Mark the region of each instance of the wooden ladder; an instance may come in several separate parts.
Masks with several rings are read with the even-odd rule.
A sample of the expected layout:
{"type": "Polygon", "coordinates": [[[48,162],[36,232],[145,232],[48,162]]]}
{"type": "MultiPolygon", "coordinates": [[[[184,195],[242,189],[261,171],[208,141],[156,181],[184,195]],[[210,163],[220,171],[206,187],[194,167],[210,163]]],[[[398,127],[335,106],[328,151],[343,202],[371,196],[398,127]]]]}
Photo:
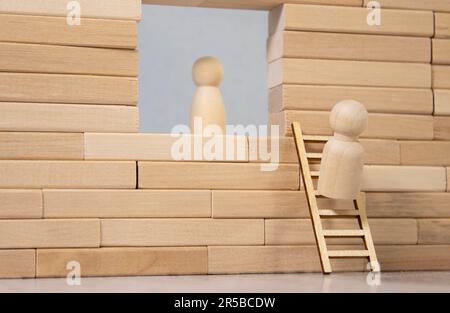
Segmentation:
{"type": "Polygon", "coordinates": [[[380,272],[380,267],[377,258],[369,225],[367,218],[365,203],[365,194],[361,193],[358,199],[353,200],[353,209],[348,210],[324,208],[319,210],[318,203],[318,199],[326,197],[317,195],[313,182],[313,177],[319,178],[319,170],[311,171],[310,162],[314,162],[317,167],[319,166],[322,158],[322,153],[307,153],[305,142],[309,144],[326,143],[330,137],[318,136],[309,136],[303,135],[300,123],[296,122],[292,124],[293,132],[295,139],[300,166],[302,179],[304,184],[309,208],[323,272],[328,274],[332,272],[330,259],[335,258],[367,258],[370,262],[370,270],[374,272],[380,272]],[[328,250],[326,240],[326,238],[361,238],[364,244],[365,250],[328,250]],[[360,229],[342,230],[324,230],[322,226],[322,218],[327,219],[342,219],[357,218],[360,229]]]}

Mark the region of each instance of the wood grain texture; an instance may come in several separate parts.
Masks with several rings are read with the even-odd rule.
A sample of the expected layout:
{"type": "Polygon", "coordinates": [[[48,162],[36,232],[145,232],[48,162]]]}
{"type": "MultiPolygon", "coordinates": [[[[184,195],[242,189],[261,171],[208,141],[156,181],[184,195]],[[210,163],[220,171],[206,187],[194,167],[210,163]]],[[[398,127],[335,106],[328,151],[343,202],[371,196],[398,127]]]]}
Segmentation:
{"type": "MultiPolygon", "coordinates": [[[[450,11],[450,3],[445,0],[378,0],[382,8],[406,9],[422,10],[439,11],[450,11]]],[[[364,0],[364,5],[366,6],[369,4],[370,0],[364,0]]]]}
{"type": "Polygon", "coordinates": [[[120,189],[132,189],[136,187],[136,166],[135,162],[101,162],[79,161],[0,161],[0,188],[78,188],[101,189],[115,188],[120,189]]]}
{"type": "Polygon", "coordinates": [[[39,190],[0,190],[0,219],[38,219],[43,217],[43,205],[42,192],[39,190]]]}
{"type": "Polygon", "coordinates": [[[180,190],[172,191],[163,190],[159,191],[149,190],[80,190],[43,190],[45,210],[44,218],[152,218],[211,217],[211,191],[184,191],[180,190]]]}
{"type": "Polygon", "coordinates": [[[0,278],[35,278],[35,250],[0,250],[0,278]]]}
{"type": "Polygon", "coordinates": [[[138,56],[137,52],[132,50],[112,49],[88,48],[34,44],[10,43],[1,42],[0,45],[0,71],[5,72],[49,73],[95,75],[126,76],[138,76],[138,56]]]}
{"type": "Polygon", "coordinates": [[[5,42],[15,42],[60,45],[113,48],[135,49],[137,46],[137,21],[116,20],[83,18],[80,26],[68,27],[66,17],[32,16],[34,15],[20,15],[0,14],[0,41],[5,42]]]}
{"type": "Polygon", "coordinates": [[[434,139],[437,140],[450,140],[450,117],[446,117],[436,116],[434,118],[434,139]]]}
{"type": "Polygon", "coordinates": [[[365,152],[364,163],[368,165],[396,165],[400,164],[400,145],[397,141],[389,140],[367,139],[365,140],[361,140],[361,143],[365,152]]]}
{"type": "Polygon", "coordinates": [[[364,170],[362,188],[364,191],[381,192],[409,192],[432,191],[437,192],[446,190],[446,173],[444,167],[430,167],[408,166],[366,166],[364,170]]]}
{"type": "Polygon", "coordinates": [[[433,88],[438,89],[450,89],[450,66],[440,65],[433,65],[432,69],[433,75],[433,88]]]}
{"type": "Polygon", "coordinates": [[[438,38],[443,38],[450,39],[450,13],[435,13],[435,37],[438,38]]]}
{"type": "Polygon", "coordinates": [[[431,42],[428,38],[393,36],[384,36],[311,32],[285,31],[273,34],[268,41],[268,61],[271,62],[280,58],[328,59],[337,60],[382,61],[431,63],[431,42]]]}
{"type": "MultiPolygon", "coordinates": [[[[403,139],[414,140],[412,139],[423,140],[429,140],[433,139],[433,116],[414,115],[378,114],[377,113],[369,114],[369,125],[366,131],[362,135],[363,138],[403,139]]],[[[329,122],[329,112],[311,111],[285,111],[277,114],[270,114],[269,118],[272,125],[280,125],[281,135],[288,136],[292,136],[292,131],[290,126],[293,121],[300,121],[304,133],[308,135],[323,135],[332,136],[332,131],[329,122]]],[[[434,119],[434,126],[436,129],[436,122],[434,119]]]]}
{"type": "Polygon", "coordinates": [[[84,139],[83,134],[75,133],[41,133],[19,132],[0,132],[0,159],[19,160],[25,160],[32,159],[45,160],[49,159],[56,160],[80,160],[84,159],[84,139]]]}
{"type": "MultiPolygon", "coordinates": [[[[291,219],[287,220],[273,219],[269,219],[265,221],[265,237],[266,245],[315,245],[315,240],[311,220],[309,219],[291,219]]],[[[418,240],[418,227],[415,219],[370,219],[369,221],[373,238],[375,244],[390,244],[394,245],[407,244],[417,244],[418,240]]],[[[322,221],[324,230],[353,229],[360,229],[356,219],[336,219],[334,220],[326,219],[322,221]]],[[[341,244],[358,245],[362,244],[362,239],[340,238],[342,239],[327,239],[327,243],[331,245],[341,244]]]]}
{"type": "Polygon", "coordinates": [[[450,116],[450,90],[436,90],[435,88],[434,93],[434,104],[435,106],[434,111],[434,115],[441,115],[450,116]]]}
{"type": "Polygon", "coordinates": [[[207,274],[207,249],[204,247],[192,247],[186,248],[182,247],[180,248],[112,248],[90,249],[54,249],[50,250],[40,249],[37,252],[37,271],[36,276],[40,278],[51,277],[66,277],[68,272],[66,268],[67,263],[71,261],[76,260],[81,264],[81,276],[87,277],[130,276],[171,275],[184,275],[207,274]]]}
{"type": "Polygon", "coordinates": [[[328,85],[356,86],[365,87],[389,87],[412,88],[431,88],[431,66],[428,64],[406,63],[382,62],[350,61],[334,60],[300,59],[293,59],[283,58],[269,64],[268,75],[269,89],[284,84],[328,85]]]}
{"type": "MultiPolygon", "coordinates": [[[[169,134],[97,134],[85,133],[85,140],[86,144],[85,151],[85,158],[92,160],[140,160],[163,161],[177,161],[179,156],[177,148],[179,143],[188,142],[183,147],[187,146],[190,151],[188,154],[188,159],[193,161],[197,159],[195,150],[197,146],[203,152],[211,138],[187,135],[183,136],[173,136],[169,134]]],[[[244,162],[248,161],[248,139],[244,136],[224,136],[215,138],[220,139],[223,144],[223,154],[214,154],[215,161],[220,162],[244,162]],[[227,148],[228,144],[232,145],[234,149],[229,151],[227,148]]],[[[207,161],[202,153],[202,154],[198,161],[207,161]]]]}
{"type": "Polygon", "coordinates": [[[439,64],[450,65],[450,40],[446,39],[433,39],[432,43],[433,45],[433,54],[432,63],[435,64],[439,64]]]}
{"type": "MultiPolygon", "coordinates": [[[[93,1],[89,0],[77,0],[81,8],[82,18],[87,17],[107,19],[128,19],[139,20],[141,13],[141,0],[97,0],[93,1]]],[[[21,14],[40,15],[63,16],[65,17],[71,10],[67,9],[68,2],[65,0],[21,0],[19,4],[16,0],[3,0],[0,4],[0,13],[21,14]]]]}
{"type": "Polygon", "coordinates": [[[430,141],[406,141],[400,143],[401,151],[401,163],[407,165],[440,165],[444,166],[446,165],[450,165],[450,142],[430,141]]]}
{"type": "Polygon", "coordinates": [[[0,73],[0,101],[11,102],[31,102],[93,104],[136,105],[138,94],[138,83],[136,78],[75,75],[8,73],[0,73]]]}
{"type": "Polygon", "coordinates": [[[416,114],[433,114],[433,94],[431,90],[423,89],[391,88],[349,87],[340,86],[294,85],[281,85],[270,90],[269,98],[270,112],[275,113],[285,110],[302,110],[331,111],[334,105],[343,99],[353,99],[364,104],[368,111],[372,113],[393,113],[416,114]]]}
{"type": "Polygon", "coordinates": [[[30,248],[72,248],[99,247],[100,243],[100,224],[99,220],[0,220],[0,248],[4,249],[15,248],[19,249],[30,248]]]}
{"type": "Polygon", "coordinates": [[[369,217],[415,218],[446,218],[450,217],[450,193],[439,193],[433,192],[431,193],[366,193],[367,210],[369,217]]]}
{"type": "Polygon", "coordinates": [[[419,231],[419,244],[450,244],[450,219],[418,219],[419,231]]]}
{"type": "Polygon", "coordinates": [[[298,5],[291,4],[287,4],[283,6],[271,11],[269,22],[270,33],[272,34],[277,31],[286,30],[317,31],[340,33],[381,34],[390,35],[400,35],[422,37],[432,37],[434,32],[433,17],[433,12],[383,9],[383,20],[380,26],[372,26],[367,22],[368,12],[367,8],[351,8],[336,6],[298,5]]]}
{"type": "Polygon", "coordinates": [[[107,247],[142,246],[192,246],[235,245],[264,245],[264,220],[226,220],[204,219],[127,219],[122,220],[117,219],[113,220],[101,220],[102,237],[102,246],[107,247]]]}
{"type": "Polygon", "coordinates": [[[299,169],[297,165],[293,164],[280,164],[276,171],[268,172],[262,172],[260,164],[241,164],[219,163],[196,163],[190,162],[184,163],[150,162],[138,162],[139,181],[138,185],[140,189],[240,189],[299,190],[299,169]]]}
{"type": "Polygon", "coordinates": [[[0,102],[0,109],[2,113],[0,117],[0,131],[13,131],[17,132],[24,131],[49,132],[116,132],[132,133],[138,131],[138,108],[126,106],[100,105],[53,104],[29,103],[0,102]]]}

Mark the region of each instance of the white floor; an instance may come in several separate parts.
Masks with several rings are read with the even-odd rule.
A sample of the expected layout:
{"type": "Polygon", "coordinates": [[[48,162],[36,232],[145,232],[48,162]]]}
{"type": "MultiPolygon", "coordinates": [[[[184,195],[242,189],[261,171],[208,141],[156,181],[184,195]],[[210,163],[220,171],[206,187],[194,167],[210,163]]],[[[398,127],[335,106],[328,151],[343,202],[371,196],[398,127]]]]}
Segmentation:
{"type": "Polygon", "coordinates": [[[279,292],[287,293],[306,292],[392,292],[450,292],[450,272],[411,272],[407,273],[382,273],[380,277],[367,277],[368,274],[356,273],[335,274],[327,276],[319,274],[260,275],[212,276],[155,277],[98,278],[82,278],[80,286],[68,286],[65,279],[10,280],[0,280],[0,292],[119,292],[163,292],[186,293],[190,292],[197,293],[224,292],[248,293],[279,292]]]}

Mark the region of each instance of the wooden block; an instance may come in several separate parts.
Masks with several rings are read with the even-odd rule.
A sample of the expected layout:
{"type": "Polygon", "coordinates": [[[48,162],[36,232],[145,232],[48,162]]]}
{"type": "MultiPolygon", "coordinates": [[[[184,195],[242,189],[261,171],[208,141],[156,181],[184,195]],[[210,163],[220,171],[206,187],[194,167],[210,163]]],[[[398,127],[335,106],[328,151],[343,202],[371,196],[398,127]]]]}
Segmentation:
{"type": "Polygon", "coordinates": [[[184,275],[207,274],[207,251],[206,247],[182,247],[180,248],[112,248],[90,249],[59,249],[45,250],[39,249],[37,252],[37,277],[41,278],[48,277],[66,277],[68,273],[66,267],[69,262],[76,260],[81,264],[81,273],[82,277],[133,276],[166,275],[184,275]]]}
{"type": "Polygon", "coordinates": [[[450,244],[450,219],[418,219],[419,227],[419,244],[450,244]]]}
{"type": "Polygon", "coordinates": [[[364,170],[362,187],[364,191],[389,192],[402,192],[439,191],[446,191],[446,173],[444,167],[429,167],[407,166],[366,166],[364,170]]]}
{"type": "Polygon", "coordinates": [[[82,18],[82,23],[78,26],[68,27],[66,17],[57,17],[41,16],[0,14],[0,41],[5,42],[16,42],[58,45],[77,46],[134,49],[137,47],[137,21],[82,18]]]}
{"type": "Polygon", "coordinates": [[[0,220],[0,249],[16,248],[20,249],[27,248],[72,248],[99,247],[100,241],[100,220],[9,220],[0,220]]]}
{"type": "Polygon", "coordinates": [[[450,179],[450,168],[447,167],[447,192],[450,192],[450,181],[449,183],[450,179]]]}
{"type": "Polygon", "coordinates": [[[136,186],[136,166],[135,162],[101,162],[79,161],[0,161],[0,188],[81,188],[104,189],[113,188],[134,189],[136,186]]]}
{"type": "Polygon", "coordinates": [[[177,190],[171,191],[163,190],[159,191],[151,190],[69,190],[44,190],[45,218],[159,218],[196,217],[211,217],[211,191],[189,191],[177,190]]]}
{"type": "Polygon", "coordinates": [[[0,132],[0,159],[19,160],[37,159],[70,160],[80,160],[84,159],[84,139],[83,134],[75,133],[46,133],[12,132],[0,132]]]}
{"type": "Polygon", "coordinates": [[[429,38],[365,35],[310,32],[285,31],[276,33],[269,38],[268,43],[268,61],[271,62],[280,58],[328,59],[337,60],[382,61],[430,63],[431,57],[431,42],[429,38]]]}
{"type": "MultiPolygon", "coordinates": [[[[186,145],[190,150],[187,156],[189,160],[196,160],[195,150],[196,146],[202,152],[211,139],[205,137],[185,135],[181,138],[173,136],[169,134],[95,134],[85,133],[85,139],[86,143],[85,158],[92,160],[140,160],[163,161],[176,161],[179,156],[172,153],[173,148],[180,143],[188,141],[186,145]]],[[[248,142],[246,136],[223,136],[215,139],[221,138],[223,145],[223,154],[217,156],[214,161],[236,162],[244,162],[248,161],[248,142]],[[233,150],[227,150],[228,143],[233,145],[233,150]]],[[[202,159],[197,161],[206,161],[206,155],[201,154],[202,159]]]]}
{"type": "Polygon", "coordinates": [[[442,39],[434,39],[432,40],[433,44],[433,59],[432,63],[435,64],[443,64],[450,65],[450,40],[442,39]]]}
{"type": "Polygon", "coordinates": [[[150,162],[138,162],[139,184],[139,188],[144,189],[230,189],[234,190],[238,189],[283,190],[299,190],[299,169],[298,165],[292,164],[280,164],[276,171],[268,172],[262,172],[260,164],[202,163],[196,163],[192,162],[184,163],[150,162]]]}
{"type": "Polygon", "coordinates": [[[43,218],[43,205],[42,192],[37,190],[0,190],[0,219],[26,219],[43,218]]]}
{"type": "Polygon", "coordinates": [[[0,250],[0,278],[35,278],[35,250],[0,250]]]}
{"type": "Polygon", "coordinates": [[[298,157],[296,151],[295,143],[292,137],[248,137],[249,145],[249,160],[252,162],[269,162],[278,155],[279,162],[284,163],[298,163],[298,157]],[[274,143],[274,146],[271,144],[274,143]]]}
{"type": "Polygon", "coordinates": [[[136,78],[114,77],[75,75],[11,73],[0,73],[0,101],[11,102],[33,102],[56,103],[97,104],[133,105],[137,105],[138,89],[138,83],[136,78]]]}
{"type": "Polygon", "coordinates": [[[367,193],[366,196],[367,210],[369,217],[373,217],[414,218],[439,218],[450,217],[450,193],[437,193],[433,192],[431,193],[367,193]]]}
{"type": "MultiPolygon", "coordinates": [[[[378,0],[382,8],[406,9],[424,10],[437,11],[450,11],[450,3],[445,0],[378,0]]],[[[364,0],[364,6],[368,6],[370,0],[364,0]]]]}
{"type": "Polygon", "coordinates": [[[5,72],[24,72],[47,73],[103,75],[118,76],[138,76],[138,56],[137,52],[133,50],[112,49],[87,48],[34,44],[8,43],[0,43],[0,71],[5,72]]]}
{"type": "Polygon", "coordinates": [[[450,165],[450,142],[428,141],[406,141],[400,143],[401,151],[401,163],[407,165],[450,165]]]}
{"type": "MultiPolygon", "coordinates": [[[[263,10],[270,10],[285,2],[281,0],[172,0],[168,1],[162,0],[144,0],[143,3],[157,3],[166,5],[169,4],[188,6],[196,6],[216,8],[240,9],[263,10]]],[[[289,3],[305,4],[303,3],[310,4],[334,5],[355,6],[361,6],[361,0],[290,0],[289,3]]]]}
{"type": "Polygon", "coordinates": [[[281,85],[270,90],[269,98],[270,112],[275,113],[285,110],[304,110],[331,111],[335,104],[345,99],[353,99],[363,103],[370,113],[394,113],[417,114],[424,114],[428,115],[433,113],[433,94],[431,90],[423,89],[389,88],[380,88],[360,87],[326,86],[288,85],[281,85]]]}
{"type": "Polygon", "coordinates": [[[23,103],[10,103],[4,102],[0,104],[0,109],[2,113],[0,117],[0,131],[32,131],[79,132],[137,132],[139,128],[138,123],[138,108],[126,106],[98,105],[55,104],[23,103]]]}
{"type": "Polygon", "coordinates": [[[450,89],[450,66],[437,65],[433,65],[432,70],[433,68],[433,88],[437,89],[441,88],[442,89],[450,89]]]}
{"type": "Polygon", "coordinates": [[[435,106],[434,111],[434,115],[443,115],[450,116],[450,90],[434,90],[434,100],[435,106]]]}
{"type": "Polygon", "coordinates": [[[382,22],[380,26],[375,25],[371,26],[367,21],[368,16],[368,12],[367,8],[351,8],[335,6],[300,5],[290,4],[286,4],[271,11],[269,19],[269,28],[270,34],[283,30],[320,31],[338,33],[352,33],[373,34],[400,35],[420,37],[432,37],[434,32],[433,16],[433,12],[395,10],[385,9],[382,10],[382,22]]]}
{"type": "Polygon", "coordinates": [[[446,13],[435,13],[435,37],[438,38],[450,38],[450,14],[446,13]]]}
{"type": "MultiPolygon", "coordinates": [[[[141,15],[141,0],[98,0],[94,1],[88,0],[77,0],[81,9],[81,19],[87,17],[109,19],[128,19],[139,20],[141,15]]],[[[15,0],[3,0],[0,4],[0,13],[19,14],[42,15],[62,16],[66,17],[69,11],[67,7],[68,3],[66,0],[21,0],[19,5],[15,0]]]]}
{"type": "MultiPolygon", "coordinates": [[[[383,114],[375,114],[369,114],[369,126],[362,136],[363,138],[406,139],[429,140],[433,139],[433,116],[411,115],[383,114]]],[[[281,135],[292,136],[291,122],[298,121],[301,123],[303,132],[308,135],[323,135],[332,136],[332,131],[329,122],[329,112],[309,111],[286,111],[276,114],[270,114],[270,120],[272,125],[280,125],[281,135]]],[[[436,127],[436,122],[434,119],[434,127],[436,127]]]]}
{"type": "Polygon", "coordinates": [[[400,145],[397,141],[387,140],[368,139],[360,141],[365,151],[364,162],[365,164],[370,165],[374,164],[379,165],[396,165],[400,164],[400,145]]]}
{"type": "MultiPolygon", "coordinates": [[[[286,220],[274,219],[265,221],[265,237],[266,245],[315,245],[315,239],[312,224],[310,219],[294,219],[286,220]]],[[[369,221],[375,244],[417,244],[418,238],[418,229],[416,219],[370,219],[369,221]]],[[[322,222],[323,228],[327,230],[346,229],[360,229],[356,219],[340,219],[330,220],[324,219],[322,222]]],[[[333,245],[339,244],[358,245],[363,243],[362,239],[357,239],[342,238],[340,239],[327,239],[327,243],[333,245]]]]}
{"type": "Polygon", "coordinates": [[[450,140],[450,117],[443,117],[435,116],[434,119],[434,139],[437,140],[450,140]]]}
{"type": "Polygon", "coordinates": [[[413,88],[431,88],[431,66],[428,64],[406,63],[382,62],[351,61],[333,60],[293,59],[283,58],[269,64],[268,73],[269,89],[284,84],[328,85],[356,86],[365,87],[390,87],[413,88]]]}
{"type": "Polygon", "coordinates": [[[125,220],[115,219],[114,220],[101,220],[102,234],[102,241],[101,245],[105,247],[146,246],[196,246],[229,245],[264,245],[264,220],[237,220],[193,219],[129,219],[125,220]]]}

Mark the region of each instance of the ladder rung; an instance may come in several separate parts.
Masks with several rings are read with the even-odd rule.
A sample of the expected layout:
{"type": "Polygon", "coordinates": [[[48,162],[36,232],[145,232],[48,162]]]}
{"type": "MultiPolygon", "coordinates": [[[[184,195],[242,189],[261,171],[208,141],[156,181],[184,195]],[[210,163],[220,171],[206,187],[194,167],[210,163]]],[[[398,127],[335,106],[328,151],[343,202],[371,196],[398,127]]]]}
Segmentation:
{"type": "Polygon", "coordinates": [[[362,230],[323,230],[323,233],[325,237],[363,237],[365,234],[366,233],[362,230]]]}
{"type": "Polygon", "coordinates": [[[330,258],[359,258],[368,257],[370,256],[369,251],[365,250],[332,250],[327,252],[330,258]]]}
{"type": "Polygon", "coordinates": [[[306,155],[308,159],[322,159],[323,154],[321,153],[307,153],[306,155]]]}
{"type": "Polygon", "coordinates": [[[303,137],[304,141],[309,142],[327,142],[330,138],[331,137],[325,136],[321,136],[307,135],[303,135],[303,137]]]}
{"type": "Polygon", "coordinates": [[[320,216],[325,217],[355,217],[360,216],[360,215],[359,211],[355,210],[340,210],[322,209],[324,210],[319,210],[319,212],[320,216]]]}
{"type": "Polygon", "coordinates": [[[310,172],[311,176],[312,177],[319,177],[320,175],[320,171],[312,171],[310,172]]]}

